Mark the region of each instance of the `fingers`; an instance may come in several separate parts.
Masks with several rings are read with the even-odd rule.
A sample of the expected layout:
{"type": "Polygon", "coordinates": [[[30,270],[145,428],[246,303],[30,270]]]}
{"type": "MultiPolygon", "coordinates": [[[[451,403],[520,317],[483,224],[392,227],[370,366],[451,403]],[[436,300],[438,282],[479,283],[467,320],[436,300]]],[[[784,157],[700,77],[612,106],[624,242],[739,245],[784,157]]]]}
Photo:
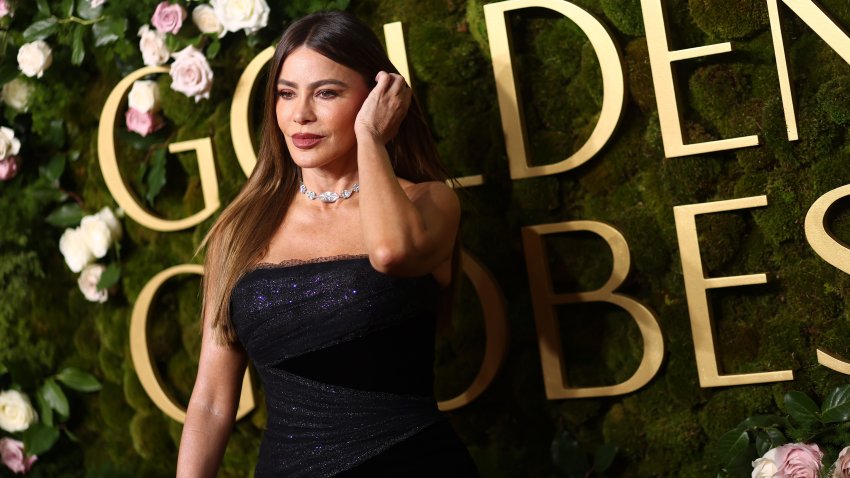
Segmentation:
{"type": "Polygon", "coordinates": [[[376,88],[396,96],[401,95],[404,90],[410,90],[404,78],[400,75],[395,73],[388,73],[384,71],[379,71],[375,78],[376,84],[377,82],[376,88]]]}

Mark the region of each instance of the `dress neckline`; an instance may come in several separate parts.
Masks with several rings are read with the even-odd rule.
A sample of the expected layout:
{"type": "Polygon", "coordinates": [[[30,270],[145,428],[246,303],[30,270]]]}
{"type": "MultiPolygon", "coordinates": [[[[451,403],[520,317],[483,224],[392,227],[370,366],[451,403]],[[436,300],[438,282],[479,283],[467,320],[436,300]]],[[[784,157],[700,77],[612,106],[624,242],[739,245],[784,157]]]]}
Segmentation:
{"type": "Polygon", "coordinates": [[[368,254],[341,254],[337,255],[322,256],[306,259],[299,259],[297,258],[287,259],[277,262],[260,262],[248,268],[248,272],[256,270],[267,269],[277,269],[297,267],[302,265],[359,260],[368,259],[368,254]]]}

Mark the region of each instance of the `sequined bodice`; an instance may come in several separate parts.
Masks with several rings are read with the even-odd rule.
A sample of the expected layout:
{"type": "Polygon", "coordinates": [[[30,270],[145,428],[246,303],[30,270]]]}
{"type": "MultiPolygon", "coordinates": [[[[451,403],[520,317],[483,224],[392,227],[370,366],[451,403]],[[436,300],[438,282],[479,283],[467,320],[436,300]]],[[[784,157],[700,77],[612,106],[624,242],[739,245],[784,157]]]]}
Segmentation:
{"type": "Polygon", "coordinates": [[[245,275],[233,290],[230,312],[238,337],[256,367],[265,388],[268,420],[255,476],[330,476],[368,459],[442,418],[432,397],[434,332],[438,287],[432,276],[405,278],[389,276],[375,271],[365,256],[348,256],[316,261],[258,267],[245,275]]]}

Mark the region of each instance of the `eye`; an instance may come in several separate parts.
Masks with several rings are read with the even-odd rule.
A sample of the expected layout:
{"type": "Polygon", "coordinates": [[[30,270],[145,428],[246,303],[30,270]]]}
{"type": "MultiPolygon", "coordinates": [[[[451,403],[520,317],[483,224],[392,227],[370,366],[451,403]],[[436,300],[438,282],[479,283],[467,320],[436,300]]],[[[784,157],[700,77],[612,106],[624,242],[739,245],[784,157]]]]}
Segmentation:
{"type": "Polygon", "coordinates": [[[278,97],[279,97],[286,100],[291,99],[294,97],[294,93],[292,91],[286,90],[279,90],[277,93],[278,97]]]}
{"type": "Polygon", "coordinates": [[[338,96],[337,92],[333,90],[319,90],[316,94],[317,97],[324,99],[330,99],[334,98],[338,96]]]}

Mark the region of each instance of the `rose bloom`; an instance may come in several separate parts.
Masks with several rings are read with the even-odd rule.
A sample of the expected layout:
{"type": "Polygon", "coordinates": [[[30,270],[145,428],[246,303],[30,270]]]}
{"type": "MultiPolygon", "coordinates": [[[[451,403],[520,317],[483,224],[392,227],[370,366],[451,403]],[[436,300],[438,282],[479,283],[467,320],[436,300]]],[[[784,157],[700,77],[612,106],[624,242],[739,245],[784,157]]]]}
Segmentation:
{"type": "Polygon", "coordinates": [[[834,466],[834,471],[833,478],[850,478],[850,446],[849,446],[842,449],[834,466]]]}
{"type": "Polygon", "coordinates": [[[102,5],[107,1],[105,0],[89,0],[91,9],[92,8],[96,8],[102,5]]]}
{"type": "Polygon", "coordinates": [[[811,445],[798,443],[793,443],[780,446],[776,448],[777,475],[786,478],[818,478],[822,466],[822,462],[823,454],[815,443],[811,445]]]}
{"type": "Polygon", "coordinates": [[[39,40],[22,45],[17,54],[18,67],[26,76],[42,78],[44,72],[52,63],[52,51],[49,45],[43,40],[39,40]]]}
{"type": "Polygon", "coordinates": [[[0,160],[0,181],[7,181],[12,179],[16,176],[20,166],[20,159],[16,156],[9,156],[0,160]]]}
{"type": "Polygon", "coordinates": [[[159,32],[177,34],[181,28],[187,14],[185,9],[180,4],[170,4],[167,0],[158,4],[150,21],[159,32]]]}
{"type": "Polygon", "coordinates": [[[214,10],[210,5],[202,4],[196,7],[192,12],[192,21],[202,33],[209,34],[217,34],[221,39],[226,33],[226,31],[216,15],[214,10]]]}
{"type": "Polygon", "coordinates": [[[151,112],[157,112],[160,108],[160,93],[158,84],[154,81],[150,80],[138,80],[134,82],[128,96],[128,106],[133,109],[137,110],[144,113],[151,112]]]}
{"type": "Polygon", "coordinates": [[[16,78],[3,85],[0,97],[4,103],[19,111],[26,111],[32,90],[32,88],[26,80],[20,78],[16,78]]]}
{"type": "Polygon", "coordinates": [[[8,390],[0,393],[0,428],[11,433],[24,431],[32,424],[36,421],[38,417],[27,396],[16,390],[8,390]]]}
{"type": "Polygon", "coordinates": [[[79,228],[81,230],[84,241],[95,258],[103,258],[114,241],[112,231],[106,221],[100,215],[94,214],[82,218],[79,228]]]}
{"type": "Polygon", "coordinates": [[[116,241],[120,239],[122,235],[122,227],[115,215],[109,207],[104,207],[94,215],[104,222],[110,231],[113,241],[116,241]]]}
{"type": "Polygon", "coordinates": [[[17,474],[24,474],[28,472],[37,459],[35,455],[27,457],[24,452],[24,444],[20,441],[9,438],[0,439],[0,457],[3,463],[13,472],[17,474]]]}
{"type": "Polygon", "coordinates": [[[157,66],[166,63],[170,57],[170,53],[165,42],[165,34],[152,29],[147,25],[143,25],[138,32],[140,39],[139,47],[143,57],[144,64],[150,66],[157,66]]]}
{"type": "Polygon", "coordinates": [[[13,129],[6,127],[0,127],[0,159],[4,159],[11,156],[17,155],[20,149],[20,142],[16,137],[13,129]]]}
{"type": "Polygon", "coordinates": [[[59,248],[65,259],[66,263],[72,272],[76,273],[81,272],[84,267],[94,260],[94,256],[92,252],[86,244],[84,234],[79,227],[73,229],[69,228],[65,230],[59,241],[59,248]]]}
{"type": "Polygon", "coordinates": [[[270,10],[265,0],[212,0],[211,3],[216,15],[223,26],[228,31],[233,32],[244,30],[247,34],[251,34],[263,28],[267,25],[270,10]]]}
{"type": "Polygon", "coordinates": [[[750,478],[773,478],[775,475],[778,469],[776,461],[777,447],[769,450],[761,457],[752,462],[753,470],[750,478]]]}
{"type": "Polygon", "coordinates": [[[108,299],[108,292],[106,289],[98,290],[97,285],[100,280],[102,275],[105,270],[105,265],[95,263],[87,266],[81,273],[78,279],[78,285],[81,291],[87,300],[92,302],[105,303],[108,299]]]}
{"type": "Polygon", "coordinates": [[[0,0],[0,18],[7,16],[11,16],[13,12],[10,4],[9,0],[0,0]]]}
{"type": "Polygon", "coordinates": [[[125,115],[126,126],[129,131],[134,132],[144,137],[160,129],[164,126],[164,123],[157,114],[150,112],[144,112],[129,107],[125,115]]]}
{"type": "Polygon", "coordinates": [[[197,103],[202,98],[209,98],[209,94],[212,87],[213,72],[206,58],[202,52],[192,46],[189,46],[173,55],[174,61],[170,69],[170,75],[172,79],[171,88],[188,96],[194,98],[197,103]]]}

